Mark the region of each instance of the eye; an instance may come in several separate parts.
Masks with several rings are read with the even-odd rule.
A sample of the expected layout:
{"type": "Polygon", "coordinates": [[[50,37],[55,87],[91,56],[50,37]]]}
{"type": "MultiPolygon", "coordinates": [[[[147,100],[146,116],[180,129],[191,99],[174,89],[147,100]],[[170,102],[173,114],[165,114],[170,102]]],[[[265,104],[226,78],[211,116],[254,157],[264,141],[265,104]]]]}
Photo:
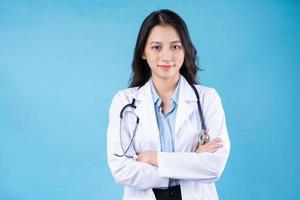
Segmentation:
{"type": "Polygon", "coordinates": [[[161,46],[157,45],[155,45],[150,48],[156,51],[159,51],[161,48],[161,46]]]}
{"type": "Polygon", "coordinates": [[[173,45],[171,48],[174,50],[180,50],[182,48],[181,45],[173,45]]]}

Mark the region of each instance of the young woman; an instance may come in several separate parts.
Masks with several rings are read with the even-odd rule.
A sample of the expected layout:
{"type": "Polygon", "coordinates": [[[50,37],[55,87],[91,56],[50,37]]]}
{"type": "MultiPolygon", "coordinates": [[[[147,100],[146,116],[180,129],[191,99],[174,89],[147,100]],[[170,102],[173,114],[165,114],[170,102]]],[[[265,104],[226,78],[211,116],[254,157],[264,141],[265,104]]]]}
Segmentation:
{"type": "Polygon", "coordinates": [[[220,98],[215,89],[202,86],[197,84],[196,76],[198,69],[196,62],[197,58],[196,51],[192,43],[185,23],[179,15],[169,10],[160,10],[152,13],[143,21],[136,43],[132,65],[132,74],[130,88],[120,91],[114,96],[110,109],[107,142],[107,149],[108,163],[112,174],[116,182],[124,186],[124,192],[123,199],[135,199],[139,200],[146,199],[218,199],[218,197],[214,183],[219,179],[223,171],[230,152],[230,143],[227,132],[224,113],[220,98]]]}

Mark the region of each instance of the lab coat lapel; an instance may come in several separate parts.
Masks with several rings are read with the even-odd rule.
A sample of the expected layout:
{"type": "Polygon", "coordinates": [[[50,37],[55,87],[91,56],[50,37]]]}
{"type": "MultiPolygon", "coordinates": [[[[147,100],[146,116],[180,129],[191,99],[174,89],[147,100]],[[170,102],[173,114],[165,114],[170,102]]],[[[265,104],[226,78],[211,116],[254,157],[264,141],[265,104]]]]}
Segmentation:
{"type": "Polygon", "coordinates": [[[138,89],[136,95],[137,104],[135,105],[137,106],[136,110],[136,114],[139,118],[140,120],[140,124],[142,121],[143,125],[143,128],[147,130],[142,132],[147,132],[153,133],[152,135],[155,141],[159,148],[160,149],[159,129],[158,128],[154,106],[153,99],[150,86],[150,81],[148,81],[145,85],[138,89]]]}
{"type": "Polygon", "coordinates": [[[180,81],[180,86],[178,103],[178,107],[176,115],[175,124],[175,135],[178,135],[180,129],[188,118],[189,118],[190,114],[194,111],[194,107],[191,105],[191,101],[197,101],[197,99],[193,90],[189,84],[183,76],[181,76],[180,81]]]}

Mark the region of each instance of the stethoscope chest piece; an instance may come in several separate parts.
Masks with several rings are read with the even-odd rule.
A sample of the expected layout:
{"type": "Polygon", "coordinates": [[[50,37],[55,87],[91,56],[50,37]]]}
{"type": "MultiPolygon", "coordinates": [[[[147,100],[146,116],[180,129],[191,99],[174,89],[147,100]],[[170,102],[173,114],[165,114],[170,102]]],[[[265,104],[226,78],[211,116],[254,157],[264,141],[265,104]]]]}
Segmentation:
{"type": "Polygon", "coordinates": [[[209,141],[210,137],[209,138],[208,131],[203,129],[202,129],[200,133],[199,134],[199,144],[202,145],[209,141]]]}
{"type": "MultiPolygon", "coordinates": [[[[136,102],[135,98],[133,98],[131,103],[128,104],[123,107],[120,112],[120,127],[119,131],[121,148],[122,150],[122,154],[119,154],[115,153],[114,155],[119,157],[123,157],[124,156],[128,158],[133,158],[136,156],[134,155],[127,155],[127,153],[132,145],[133,145],[133,143],[137,128],[139,124],[139,119],[136,115],[137,120],[136,121],[136,125],[133,132],[133,135],[130,140],[129,144],[126,149],[123,147],[122,136],[122,125],[123,115],[126,109],[129,108],[136,109],[135,100],[136,102]]],[[[200,99],[199,94],[196,88],[193,84],[190,84],[195,93],[197,100],[197,104],[199,115],[201,121],[201,125],[202,129],[199,134],[199,145],[202,145],[209,141],[210,138],[208,134],[208,130],[206,127],[206,126],[202,110],[200,103],[200,99]]]]}

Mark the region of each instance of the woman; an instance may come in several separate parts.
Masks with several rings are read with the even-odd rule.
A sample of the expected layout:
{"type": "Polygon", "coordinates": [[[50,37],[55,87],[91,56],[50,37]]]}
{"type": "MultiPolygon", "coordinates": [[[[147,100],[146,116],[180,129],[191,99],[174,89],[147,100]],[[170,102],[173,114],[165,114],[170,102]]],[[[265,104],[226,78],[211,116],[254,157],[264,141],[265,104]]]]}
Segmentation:
{"type": "Polygon", "coordinates": [[[108,161],[111,172],[116,182],[124,186],[124,192],[123,199],[214,199],[218,199],[218,197],[214,183],[219,179],[223,171],[230,152],[230,144],[227,132],[224,113],[220,99],[215,89],[197,85],[196,76],[198,69],[196,62],[197,58],[196,51],[192,43],[185,23],[179,15],[169,10],[160,10],[152,13],[143,21],[136,43],[132,65],[132,74],[130,88],[118,92],[114,97],[110,108],[109,119],[107,145],[108,161]],[[203,140],[198,139],[201,131],[203,140]]]}

